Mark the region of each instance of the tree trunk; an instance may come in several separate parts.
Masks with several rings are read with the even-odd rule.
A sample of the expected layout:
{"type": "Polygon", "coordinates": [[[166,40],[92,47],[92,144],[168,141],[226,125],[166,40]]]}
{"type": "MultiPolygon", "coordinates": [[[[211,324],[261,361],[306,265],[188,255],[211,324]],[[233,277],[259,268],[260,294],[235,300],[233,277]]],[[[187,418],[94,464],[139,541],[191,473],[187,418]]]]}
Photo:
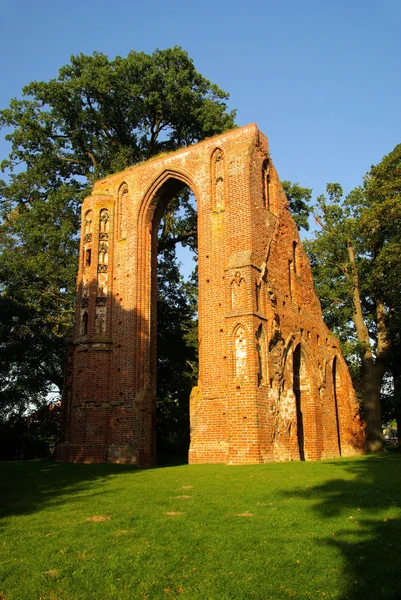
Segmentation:
{"type": "Polygon", "coordinates": [[[385,371],[384,360],[386,345],[384,332],[383,309],[381,302],[376,302],[376,315],[379,320],[378,325],[379,336],[377,356],[375,361],[372,353],[368,328],[363,317],[359,286],[358,271],[353,246],[349,240],[347,246],[349,260],[351,266],[348,275],[353,287],[353,303],[354,307],[353,318],[359,343],[364,347],[364,353],[362,357],[362,367],[365,421],[366,427],[365,448],[367,452],[374,453],[382,451],[384,444],[381,419],[381,405],[380,392],[382,379],[385,371]]]}
{"type": "Polygon", "coordinates": [[[381,399],[380,394],[382,375],[377,367],[374,363],[372,354],[370,350],[365,353],[362,359],[363,388],[364,392],[364,414],[366,426],[365,448],[367,452],[372,453],[380,452],[383,448],[384,442],[383,437],[381,417],[381,399]]]}

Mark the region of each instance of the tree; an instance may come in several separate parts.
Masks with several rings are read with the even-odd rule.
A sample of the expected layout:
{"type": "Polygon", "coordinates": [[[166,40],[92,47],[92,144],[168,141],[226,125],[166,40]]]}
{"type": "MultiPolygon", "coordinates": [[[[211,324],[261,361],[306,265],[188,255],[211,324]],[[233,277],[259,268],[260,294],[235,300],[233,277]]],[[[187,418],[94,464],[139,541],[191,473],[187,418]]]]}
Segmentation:
{"type": "MultiPolygon", "coordinates": [[[[44,398],[53,387],[61,388],[65,341],[74,320],[74,294],[77,264],[79,213],[81,203],[96,179],[125,168],[164,151],[171,151],[234,127],[235,111],[228,112],[226,104],[228,95],[197,72],[186,52],[178,47],[165,50],[156,50],[152,55],[131,51],[126,58],[116,57],[113,61],[103,54],[72,56],[70,63],[60,69],[58,77],[47,82],[32,82],[23,89],[23,99],[13,99],[8,108],[0,112],[0,126],[10,128],[6,138],[11,144],[11,155],[0,164],[7,180],[0,182],[0,257],[1,329],[4,334],[1,341],[0,402],[6,411],[32,403],[36,397],[44,398]]],[[[176,221],[174,230],[168,225],[172,220],[170,209],[163,226],[163,245],[173,247],[177,237],[188,236],[191,223],[176,221]]]]}
{"type": "Polygon", "coordinates": [[[160,253],[158,263],[158,293],[157,312],[158,316],[157,339],[157,423],[158,427],[157,440],[159,458],[164,453],[187,454],[189,443],[189,398],[192,388],[197,385],[198,379],[197,279],[195,270],[191,279],[185,282],[179,270],[175,254],[175,247],[170,247],[160,253]]]}
{"type": "Polygon", "coordinates": [[[343,202],[340,184],[327,184],[328,197],[320,196],[317,201],[316,219],[321,228],[306,246],[310,258],[316,286],[327,324],[339,335],[346,355],[351,364],[354,377],[359,374],[363,395],[363,406],[366,425],[366,446],[368,451],[374,452],[382,450],[383,442],[381,421],[380,391],[384,375],[389,369],[393,374],[395,383],[400,384],[397,371],[399,362],[396,358],[400,353],[399,326],[401,258],[401,144],[368,173],[362,186],[353,190],[343,202]]]}
{"type": "Polygon", "coordinates": [[[400,255],[401,245],[401,143],[377,165],[372,167],[365,180],[366,199],[372,209],[362,220],[363,231],[366,236],[372,252],[375,258],[375,266],[372,276],[377,294],[382,297],[385,308],[385,314],[383,331],[388,343],[388,369],[392,376],[393,382],[393,397],[391,403],[393,407],[393,416],[397,421],[398,429],[401,430],[401,259],[400,255]]]}
{"type": "Polygon", "coordinates": [[[287,197],[290,211],[299,230],[302,229],[309,230],[309,225],[308,220],[311,210],[309,204],[312,197],[312,189],[303,187],[297,182],[293,183],[287,180],[282,182],[282,185],[287,197]]]}

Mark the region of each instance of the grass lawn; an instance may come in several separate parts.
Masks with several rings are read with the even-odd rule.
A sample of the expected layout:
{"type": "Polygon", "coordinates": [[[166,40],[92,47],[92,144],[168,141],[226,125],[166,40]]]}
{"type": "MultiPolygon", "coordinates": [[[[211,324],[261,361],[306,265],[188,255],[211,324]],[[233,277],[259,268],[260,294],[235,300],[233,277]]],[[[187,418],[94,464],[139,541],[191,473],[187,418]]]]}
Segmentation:
{"type": "Polygon", "coordinates": [[[143,470],[115,465],[73,465],[42,461],[0,463],[0,600],[89,600],[196,599],[203,600],[288,599],[328,599],[401,600],[401,453],[388,453],[378,456],[308,463],[304,462],[250,466],[189,465],[143,470]]]}

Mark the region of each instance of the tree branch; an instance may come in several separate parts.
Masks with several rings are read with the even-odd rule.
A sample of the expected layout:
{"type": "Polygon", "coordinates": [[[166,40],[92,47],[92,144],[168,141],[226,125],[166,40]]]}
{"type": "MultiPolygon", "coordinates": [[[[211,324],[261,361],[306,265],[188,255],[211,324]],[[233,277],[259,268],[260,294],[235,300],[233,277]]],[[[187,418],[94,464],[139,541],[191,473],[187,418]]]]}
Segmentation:
{"type": "Polygon", "coordinates": [[[89,156],[91,160],[95,171],[97,170],[97,162],[92,152],[88,150],[86,150],[86,154],[89,156]]]}
{"type": "Polygon", "coordinates": [[[168,238],[164,240],[159,240],[158,247],[158,253],[166,249],[174,247],[178,243],[185,241],[191,238],[196,236],[197,231],[190,231],[177,236],[172,238],[168,238]]]}
{"type": "Polygon", "coordinates": [[[317,214],[313,213],[313,216],[317,224],[319,224],[322,228],[322,229],[326,231],[330,230],[328,228],[320,218],[317,214]]]}

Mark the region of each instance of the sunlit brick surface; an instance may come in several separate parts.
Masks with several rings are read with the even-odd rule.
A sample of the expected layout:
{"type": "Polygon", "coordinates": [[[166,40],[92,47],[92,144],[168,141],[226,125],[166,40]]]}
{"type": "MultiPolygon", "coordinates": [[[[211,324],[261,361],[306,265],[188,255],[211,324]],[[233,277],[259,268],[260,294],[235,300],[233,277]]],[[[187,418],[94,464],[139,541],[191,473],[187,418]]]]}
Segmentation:
{"type": "Polygon", "coordinates": [[[200,374],[198,386],[192,391],[190,403],[191,438],[189,463],[215,462],[241,464],[283,460],[316,459],[351,455],[361,451],[362,434],[354,391],[337,340],[331,336],[322,319],[319,301],[314,293],[310,267],[269,154],[267,138],[252,124],[189,147],[154,159],[97,182],[92,195],[83,203],[76,328],[68,359],[62,439],[56,450],[58,460],[93,462],[124,462],[147,466],[155,463],[156,253],[158,223],[169,200],[185,184],[195,193],[198,207],[199,330],[200,374]]]}

